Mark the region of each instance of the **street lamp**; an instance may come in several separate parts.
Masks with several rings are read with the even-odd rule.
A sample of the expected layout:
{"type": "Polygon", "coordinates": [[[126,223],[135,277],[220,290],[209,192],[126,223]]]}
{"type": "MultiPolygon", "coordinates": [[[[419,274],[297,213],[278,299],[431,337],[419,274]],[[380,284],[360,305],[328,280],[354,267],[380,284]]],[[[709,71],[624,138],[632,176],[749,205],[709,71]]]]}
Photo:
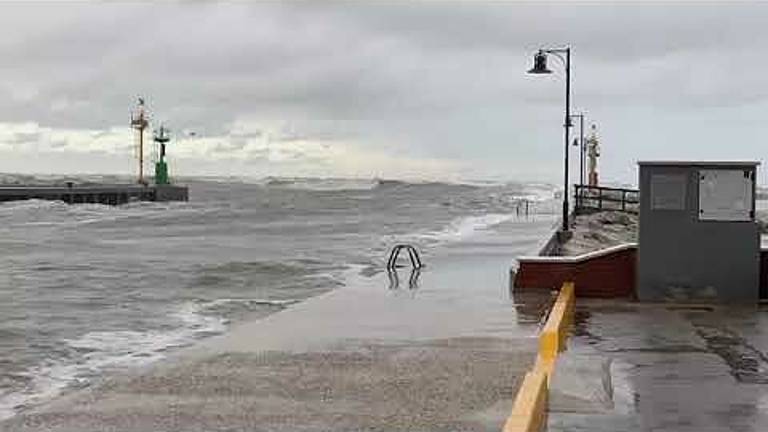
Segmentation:
{"type": "Polygon", "coordinates": [[[527,72],[531,74],[550,74],[553,72],[547,68],[547,55],[552,54],[561,60],[565,67],[566,78],[565,83],[565,111],[564,134],[564,147],[565,151],[564,160],[564,187],[562,217],[562,232],[569,232],[569,220],[568,190],[569,176],[568,172],[569,166],[569,137],[571,124],[570,105],[570,57],[571,51],[569,47],[558,49],[540,49],[534,56],[534,67],[527,72]]]}
{"type": "Polygon", "coordinates": [[[584,129],[585,116],[583,112],[571,115],[571,118],[579,118],[579,130],[580,136],[578,140],[574,137],[573,146],[580,146],[579,161],[579,191],[576,195],[576,208],[578,208],[581,203],[580,196],[583,192],[585,171],[585,152],[584,129]]]}

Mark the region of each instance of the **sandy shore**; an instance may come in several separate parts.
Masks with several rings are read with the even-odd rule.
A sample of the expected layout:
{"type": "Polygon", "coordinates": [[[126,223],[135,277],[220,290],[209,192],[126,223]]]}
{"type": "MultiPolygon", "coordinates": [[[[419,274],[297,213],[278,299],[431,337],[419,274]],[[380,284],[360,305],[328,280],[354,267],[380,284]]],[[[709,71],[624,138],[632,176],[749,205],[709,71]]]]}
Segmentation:
{"type": "Polygon", "coordinates": [[[23,413],[1,424],[2,431],[198,431],[491,430],[499,430],[509,412],[519,380],[533,360],[536,348],[535,334],[549,297],[511,298],[509,290],[509,266],[515,255],[533,253],[538,242],[549,233],[552,220],[507,222],[496,234],[487,233],[443,249],[420,275],[417,286],[409,286],[409,274],[401,270],[398,285],[383,273],[305,302],[260,321],[241,324],[222,336],[216,337],[143,370],[128,371],[23,413]]]}

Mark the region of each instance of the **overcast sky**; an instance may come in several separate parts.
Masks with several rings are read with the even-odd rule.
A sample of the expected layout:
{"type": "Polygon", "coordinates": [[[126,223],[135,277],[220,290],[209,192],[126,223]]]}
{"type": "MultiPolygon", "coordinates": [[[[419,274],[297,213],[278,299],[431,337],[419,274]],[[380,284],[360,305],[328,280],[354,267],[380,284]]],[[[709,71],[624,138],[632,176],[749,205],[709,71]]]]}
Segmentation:
{"type": "Polygon", "coordinates": [[[134,171],[129,114],[137,96],[146,97],[155,125],[162,121],[177,134],[171,149],[176,174],[196,175],[400,177],[434,179],[492,179],[561,181],[564,71],[554,58],[550,59],[553,76],[528,76],[532,54],[540,47],[572,46],[573,109],[597,124],[602,145],[601,176],[607,181],[635,183],[637,159],[762,159],[767,152],[768,121],[768,4],[636,4],[397,2],[345,3],[310,1],[289,3],[227,4],[199,2],[51,5],[0,5],[0,172],[125,173],[134,171]]]}

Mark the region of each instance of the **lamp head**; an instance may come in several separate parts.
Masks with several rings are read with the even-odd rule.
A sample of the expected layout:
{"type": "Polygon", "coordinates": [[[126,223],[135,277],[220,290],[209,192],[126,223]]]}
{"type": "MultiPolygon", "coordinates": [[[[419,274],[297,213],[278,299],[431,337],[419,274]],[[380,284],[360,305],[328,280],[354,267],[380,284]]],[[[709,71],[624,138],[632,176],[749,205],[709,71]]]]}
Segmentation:
{"type": "Polygon", "coordinates": [[[547,58],[546,54],[540,49],[534,57],[534,63],[533,67],[527,73],[534,74],[549,74],[553,72],[547,68],[547,58]]]}

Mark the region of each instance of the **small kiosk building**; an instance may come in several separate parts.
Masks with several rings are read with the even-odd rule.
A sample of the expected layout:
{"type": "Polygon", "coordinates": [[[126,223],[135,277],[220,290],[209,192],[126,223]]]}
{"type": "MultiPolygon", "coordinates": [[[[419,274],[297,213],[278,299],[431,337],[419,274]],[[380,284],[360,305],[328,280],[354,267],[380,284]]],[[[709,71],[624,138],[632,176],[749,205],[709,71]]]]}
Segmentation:
{"type": "Polygon", "coordinates": [[[755,303],[759,300],[760,236],[755,217],[755,183],[758,162],[639,162],[640,210],[637,274],[637,297],[643,301],[698,301],[755,303]]]}

